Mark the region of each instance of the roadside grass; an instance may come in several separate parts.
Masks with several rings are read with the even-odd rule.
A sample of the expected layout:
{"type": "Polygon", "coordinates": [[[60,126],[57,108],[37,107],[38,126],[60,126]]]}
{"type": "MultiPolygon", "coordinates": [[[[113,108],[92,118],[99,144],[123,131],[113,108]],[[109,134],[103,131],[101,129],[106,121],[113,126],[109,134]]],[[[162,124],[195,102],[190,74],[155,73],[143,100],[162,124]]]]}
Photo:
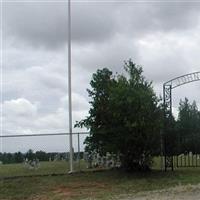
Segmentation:
{"type": "Polygon", "coordinates": [[[104,170],[93,172],[89,172],[79,173],[68,175],[49,176],[39,177],[27,177],[1,180],[0,185],[0,200],[21,200],[23,199],[32,200],[84,200],[82,199],[95,200],[101,199],[104,200],[117,199],[117,195],[130,194],[136,194],[137,192],[161,189],[172,187],[176,185],[195,184],[200,183],[200,168],[188,168],[186,169],[182,168],[175,171],[162,172],[158,170],[153,170],[147,173],[127,173],[122,171],[116,170],[104,170]]]}

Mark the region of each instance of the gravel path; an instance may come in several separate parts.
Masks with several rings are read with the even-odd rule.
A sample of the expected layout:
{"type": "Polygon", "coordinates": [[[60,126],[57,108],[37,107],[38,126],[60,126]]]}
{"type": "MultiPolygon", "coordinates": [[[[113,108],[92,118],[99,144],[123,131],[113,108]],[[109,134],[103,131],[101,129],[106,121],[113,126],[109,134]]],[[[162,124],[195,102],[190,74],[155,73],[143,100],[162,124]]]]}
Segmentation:
{"type": "Polygon", "coordinates": [[[158,190],[145,192],[141,192],[134,195],[122,195],[117,199],[122,200],[200,200],[200,184],[198,185],[194,185],[178,186],[171,188],[163,190],[158,190]]]}

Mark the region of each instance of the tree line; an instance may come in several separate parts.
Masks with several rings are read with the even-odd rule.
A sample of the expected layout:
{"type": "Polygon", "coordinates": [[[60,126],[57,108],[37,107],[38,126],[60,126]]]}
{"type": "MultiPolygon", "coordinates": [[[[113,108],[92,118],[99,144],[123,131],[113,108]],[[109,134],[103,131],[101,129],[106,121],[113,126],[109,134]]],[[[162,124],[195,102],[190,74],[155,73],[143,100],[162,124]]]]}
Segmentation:
{"type": "MultiPolygon", "coordinates": [[[[25,153],[20,152],[10,153],[0,153],[0,162],[2,162],[2,164],[22,163],[23,162],[27,159],[28,160],[34,160],[38,159],[40,161],[46,161],[63,160],[68,160],[69,158],[69,153],[63,152],[52,152],[48,153],[44,151],[38,151],[34,152],[34,151],[30,149],[25,153]]],[[[83,158],[83,152],[80,152],[79,156],[77,152],[76,153],[75,151],[74,156],[75,161],[78,157],[83,158]]]]}
{"type": "Polygon", "coordinates": [[[172,131],[169,131],[169,134],[167,140],[168,147],[167,152],[168,154],[177,155],[182,154],[186,154],[190,152],[194,154],[200,154],[200,112],[197,105],[196,101],[190,102],[186,97],[184,100],[180,100],[178,112],[178,118],[172,122],[172,131]]]}

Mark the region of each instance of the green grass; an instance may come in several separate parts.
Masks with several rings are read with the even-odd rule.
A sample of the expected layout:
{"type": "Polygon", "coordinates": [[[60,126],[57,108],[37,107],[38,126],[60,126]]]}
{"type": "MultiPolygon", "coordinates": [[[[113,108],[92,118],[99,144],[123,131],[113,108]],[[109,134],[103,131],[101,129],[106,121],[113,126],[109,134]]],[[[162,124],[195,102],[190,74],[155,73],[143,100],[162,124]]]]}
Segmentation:
{"type": "MultiPolygon", "coordinates": [[[[64,174],[68,172],[69,170],[69,162],[63,161],[56,161],[52,162],[40,162],[39,168],[35,169],[28,169],[30,168],[23,166],[25,165],[21,163],[19,164],[10,164],[0,165],[0,177],[9,177],[28,176],[40,175],[57,174],[64,174]]],[[[74,162],[74,167],[76,171],[80,171],[80,169],[85,171],[86,170],[86,165],[85,161],[80,161],[80,167],[78,162],[74,162]]],[[[153,169],[161,169],[160,166],[160,157],[156,157],[154,158],[153,169]]]]}
{"type": "MultiPolygon", "coordinates": [[[[174,185],[195,184],[200,183],[200,168],[181,168],[177,169],[173,172],[170,171],[166,172],[160,172],[160,158],[156,157],[154,160],[153,171],[146,173],[126,173],[121,171],[113,170],[89,171],[85,171],[84,173],[80,173],[69,175],[67,173],[69,169],[69,163],[64,161],[54,162],[41,162],[39,169],[35,170],[26,168],[21,164],[0,165],[0,200],[20,200],[24,199],[31,200],[76,200],[91,199],[89,200],[99,199],[106,200],[115,199],[116,195],[127,194],[135,194],[136,192],[150,190],[166,188],[176,186],[174,185]],[[33,176],[36,175],[47,175],[50,174],[62,174],[64,175],[50,176],[33,176]],[[8,179],[2,178],[4,177],[11,177],[8,179]],[[22,176],[17,178],[16,176],[22,176]]],[[[81,164],[81,169],[87,169],[85,164],[82,160],[81,164]]],[[[78,163],[75,163],[75,168],[78,169],[78,163]]]]}
{"type": "Polygon", "coordinates": [[[87,172],[67,175],[36,177],[17,178],[13,179],[1,180],[0,191],[0,200],[19,200],[23,199],[46,200],[76,200],[91,199],[89,200],[98,199],[106,200],[111,199],[115,199],[116,195],[127,194],[135,194],[136,192],[150,190],[167,188],[168,187],[172,187],[176,185],[193,184],[200,183],[200,168],[191,168],[187,169],[179,169],[174,172],[162,172],[157,170],[147,173],[126,173],[121,171],[113,170],[106,170],[99,172],[87,172]]]}
{"type": "MultiPolygon", "coordinates": [[[[23,176],[39,175],[56,174],[60,174],[67,173],[69,170],[69,163],[65,161],[59,161],[55,162],[55,161],[53,162],[40,162],[39,168],[37,169],[30,169],[24,166],[25,165],[21,163],[19,164],[10,164],[0,165],[0,177],[4,177],[23,176]]],[[[80,168],[84,170],[85,168],[86,170],[86,164],[83,162],[80,163],[80,168]]],[[[78,162],[75,162],[74,164],[76,170],[79,170],[79,166],[78,162]]]]}

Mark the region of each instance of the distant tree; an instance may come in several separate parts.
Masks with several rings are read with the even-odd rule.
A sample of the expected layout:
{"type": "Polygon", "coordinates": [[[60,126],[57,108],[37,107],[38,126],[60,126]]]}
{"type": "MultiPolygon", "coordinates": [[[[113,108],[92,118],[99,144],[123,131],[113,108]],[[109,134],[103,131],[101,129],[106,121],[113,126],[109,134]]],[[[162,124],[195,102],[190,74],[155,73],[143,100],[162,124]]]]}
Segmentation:
{"type": "Polygon", "coordinates": [[[10,164],[15,162],[14,157],[15,156],[11,153],[4,153],[3,156],[3,163],[6,164],[10,164]]]}
{"type": "Polygon", "coordinates": [[[43,151],[36,151],[35,156],[38,160],[39,158],[39,161],[48,161],[49,159],[49,157],[47,153],[43,151]]]}
{"type": "Polygon", "coordinates": [[[29,149],[25,156],[28,160],[32,160],[36,158],[35,154],[34,154],[33,150],[29,149]]]}
{"type": "Polygon", "coordinates": [[[179,113],[177,123],[177,127],[180,138],[181,152],[187,152],[191,151],[194,152],[198,151],[200,154],[200,113],[198,110],[198,108],[196,102],[190,103],[188,99],[186,97],[185,100],[180,100],[179,107],[179,113]]]}
{"type": "Polygon", "coordinates": [[[91,107],[89,111],[89,116],[85,119],[77,123],[76,126],[81,127],[87,127],[90,131],[90,135],[86,140],[86,150],[90,152],[94,151],[104,155],[108,152],[120,155],[120,158],[123,168],[130,170],[135,170],[149,168],[152,160],[152,155],[156,154],[159,150],[160,135],[160,130],[162,122],[161,111],[159,104],[159,100],[153,90],[152,83],[147,81],[142,74],[143,72],[142,67],[135,64],[130,60],[125,63],[124,67],[126,74],[122,75],[113,76],[111,71],[105,68],[102,70],[97,70],[97,73],[93,74],[93,77],[90,83],[92,89],[88,90],[89,96],[91,99],[91,107]]]}
{"type": "Polygon", "coordinates": [[[14,153],[14,159],[15,163],[20,163],[24,161],[24,157],[22,153],[20,152],[16,152],[18,153],[14,153]]]}

